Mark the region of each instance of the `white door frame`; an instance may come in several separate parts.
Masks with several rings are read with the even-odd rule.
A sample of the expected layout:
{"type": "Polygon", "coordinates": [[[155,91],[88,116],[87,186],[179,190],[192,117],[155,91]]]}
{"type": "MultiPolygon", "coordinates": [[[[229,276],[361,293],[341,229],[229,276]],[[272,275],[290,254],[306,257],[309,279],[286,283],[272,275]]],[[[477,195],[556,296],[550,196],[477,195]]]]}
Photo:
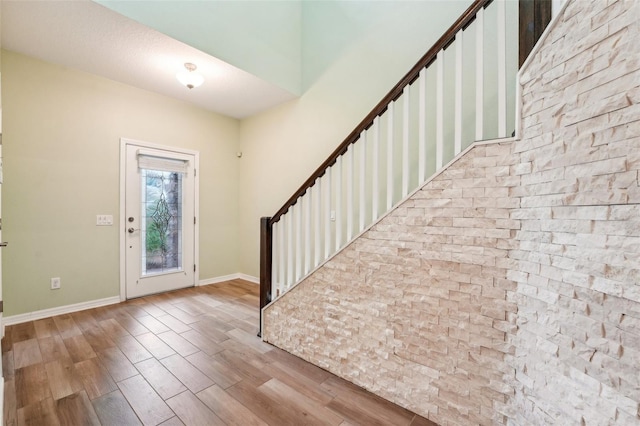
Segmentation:
{"type": "Polygon", "coordinates": [[[125,302],[126,298],[126,215],[126,145],[134,145],[141,148],[155,149],[159,149],[180,154],[194,155],[194,159],[196,172],[194,178],[194,214],[196,218],[196,222],[194,228],[194,261],[197,266],[194,275],[194,285],[197,286],[199,282],[199,217],[199,175],[197,171],[199,168],[199,152],[175,147],[171,147],[132,139],[120,138],[120,206],[119,219],[120,277],[120,300],[125,302]]]}

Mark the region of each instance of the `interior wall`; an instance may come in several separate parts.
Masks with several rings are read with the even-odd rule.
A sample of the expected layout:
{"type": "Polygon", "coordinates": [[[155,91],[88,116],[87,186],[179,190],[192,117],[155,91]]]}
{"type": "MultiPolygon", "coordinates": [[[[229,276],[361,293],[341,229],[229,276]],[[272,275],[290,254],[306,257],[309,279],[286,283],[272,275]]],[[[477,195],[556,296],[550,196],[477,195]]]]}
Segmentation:
{"type": "Polygon", "coordinates": [[[453,2],[394,2],[396,8],[389,14],[388,4],[374,7],[368,2],[362,5],[348,5],[346,12],[342,2],[314,2],[309,8],[321,12],[314,18],[307,16],[307,23],[317,31],[331,27],[327,17],[341,16],[338,35],[322,42],[308,35],[304,43],[311,48],[303,57],[309,56],[316,47],[319,51],[317,61],[309,64],[304,76],[309,87],[300,98],[253,117],[241,121],[240,130],[240,149],[243,154],[240,164],[240,228],[241,271],[252,276],[259,276],[259,217],[272,215],[342,141],[472,2],[466,0],[453,2]],[[374,25],[359,25],[356,29],[347,31],[351,12],[366,5],[368,17],[374,25]]]}
{"type": "Polygon", "coordinates": [[[512,216],[522,222],[515,249],[509,256],[518,262],[509,277],[517,282],[518,326],[513,344],[516,349],[513,361],[517,381],[512,406],[512,424],[640,425],[640,45],[640,3],[636,1],[594,1],[569,0],[556,25],[521,75],[523,107],[522,140],[515,143],[515,150],[521,157],[517,169],[523,183],[516,193],[521,199],[521,208],[512,216]]]}
{"type": "MultiPolygon", "coordinates": [[[[451,16],[452,10],[464,9],[472,2],[464,0],[461,5],[452,5],[450,1],[436,0],[427,2],[399,1],[310,1],[302,1],[302,49],[301,64],[303,93],[315,83],[335,62],[348,53],[352,46],[359,46],[378,31],[387,32],[389,24],[395,28],[390,39],[378,40],[387,43],[395,44],[403,49],[413,47],[404,45],[412,35],[418,36],[423,43],[433,36],[438,36],[442,34],[432,34],[437,28],[419,28],[426,22],[439,28],[443,25],[442,30],[447,28],[457,16],[451,16]]],[[[423,53],[430,46],[425,46],[423,53]]]]}
{"type": "Polygon", "coordinates": [[[178,101],[92,75],[40,61],[9,51],[2,51],[4,181],[3,188],[3,237],[12,243],[3,253],[3,290],[5,315],[9,316],[44,309],[119,295],[119,150],[121,137],[200,151],[200,280],[238,273],[238,160],[236,156],[239,131],[239,122],[178,101]],[[96,226],[96,214],[114,215],[114,226],[96,226]],[[61,277],[61,290],[50,291],[50,277],[61,277]]]}

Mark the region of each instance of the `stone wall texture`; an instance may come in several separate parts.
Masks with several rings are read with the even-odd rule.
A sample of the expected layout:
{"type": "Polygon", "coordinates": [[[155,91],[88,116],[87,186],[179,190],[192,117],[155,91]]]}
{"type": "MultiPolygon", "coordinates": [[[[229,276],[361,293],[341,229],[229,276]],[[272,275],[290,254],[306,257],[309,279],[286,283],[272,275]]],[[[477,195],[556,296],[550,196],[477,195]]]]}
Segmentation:
{"type": "Polygon", "coordinates": [[[640,1],[576,0],[568,5],[560,21],[521,76],[523,103],[523,139],[515,143],[514,152],[521,158],[516,170],[522,184],[511,193],[520,198],[520,208],[512,212],[511,218],[521,224],[516,247],[508,256],[517,262],[507,277],[516,282],[517,330],[512,344],[516,349],[512,364],[516,372],[511,418],[513,424],[637,425],[640,396],[640,185],[640,1]]]}
{"type": "Polygon", "coordinates": [[[516,284],[505,277],[515,263],[507,257],[519,225],[509,214],[520,202],[509,194],[519,183],[511,143],[478,145],[299,285],[287,293],[265,311],[264,334],[267,341],[441,424],[480,424],[505,423],[500,410],[514,390],[505,384],[504,374],[513,375],[513,369],[505,362],[505,355],[515,353],[505,334],[514,332],[517,307],[513,301],[516,284]]]}
{"type": "Polygon", "coordinates": [[[263,334],[265,340],[443,425],[509,424],[514,425],[640,425],[640,28],[640,2],[632,0],[572,0],[522,75],[522,130],[520,141],[478,144],[323,266],[265,310],[263,334]]]}

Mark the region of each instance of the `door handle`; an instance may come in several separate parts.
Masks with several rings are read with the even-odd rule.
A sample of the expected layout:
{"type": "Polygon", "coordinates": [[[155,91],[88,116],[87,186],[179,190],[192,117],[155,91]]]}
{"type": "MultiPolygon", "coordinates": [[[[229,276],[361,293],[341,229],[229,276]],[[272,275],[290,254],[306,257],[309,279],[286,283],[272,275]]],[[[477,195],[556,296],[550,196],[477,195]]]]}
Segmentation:
{"type": "Polygon", "coordinates": [[[8,242],[0,242],[0,247],[6,247],[8,244],[8,242]]]}
{"type": "Polygon", "coordinates": [[[141,229],[128,228],[128,233],[131,233],[129,234],[136,232],[134,231],[138,231],[141,229]]]}

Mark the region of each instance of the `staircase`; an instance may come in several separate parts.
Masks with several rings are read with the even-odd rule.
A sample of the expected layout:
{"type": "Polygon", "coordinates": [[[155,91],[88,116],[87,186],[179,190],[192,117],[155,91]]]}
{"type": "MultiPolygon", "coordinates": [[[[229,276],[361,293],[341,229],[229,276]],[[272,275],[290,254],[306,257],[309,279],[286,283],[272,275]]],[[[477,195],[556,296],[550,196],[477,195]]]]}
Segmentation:
{"type": "Polygon", "coordinates": [[[609,2],[566,1],[518,76],[520,129],[515,141],[478,142],[368,230],[263,310],[263,337],[268,342],[442,425],[514,424],[638,424],[637,325],[639,299],[637,246],[640,198],[637,149],[639,130],[637,119],[639,68],[637,36],[640,4],[621,0],[609,2]]]}
{"type": "Polygon", "coordinates": [[[541,33],[540,24],[528,25],[535,15],[528,7],[534,2],[523,1],[519,3],[502,0],[476,0],[422,58],[376,106],[273,216],[261,218],[260,303],[261,309],[281,297],[316,270],[419,188],[475,142],[510,137],[515,131],[516,101],[516,76],[518,69],[518,45],[519,41],[521,63],[541,33]],[[518,37],[518,32],[526,35],[528,30],[538,33],[535,37],[518,37]]]}

